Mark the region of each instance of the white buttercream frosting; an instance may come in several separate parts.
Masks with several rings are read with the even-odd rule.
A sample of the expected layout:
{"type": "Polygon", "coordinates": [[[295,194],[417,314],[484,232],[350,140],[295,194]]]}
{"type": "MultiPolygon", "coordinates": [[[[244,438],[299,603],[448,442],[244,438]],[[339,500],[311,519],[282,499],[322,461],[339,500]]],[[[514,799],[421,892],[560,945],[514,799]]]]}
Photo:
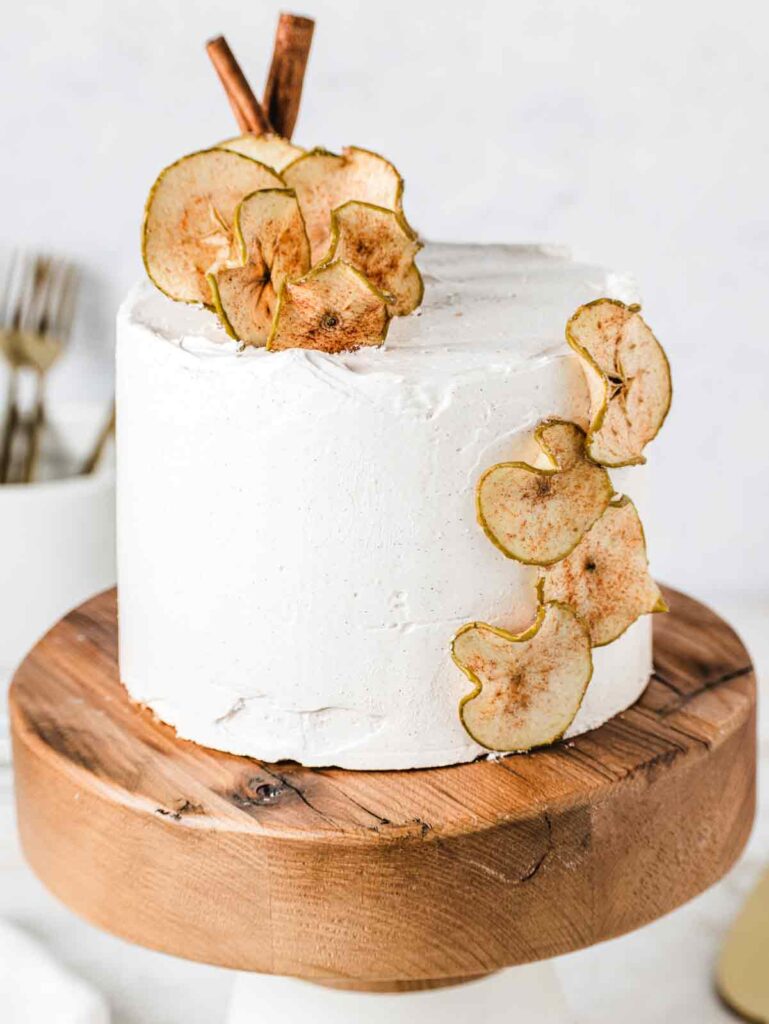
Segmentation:
{"type": "MultiPolygon", "coordinates": [[[[470,683],[450,659],[449,644],[458,626],[476,619],[511,628],[524,627],[534,615],[534,571],[505,558],[486,538],[475,520],[474,492],[479,473],[499,460],[532,456],[531,427],[551,414],[585,423],[589,399],[578,363],[564,342],[564,324],[577,305],[602,295],[637,300],[632,281],[571,261],[563,251],[536,247],[429,245],[419,257],[426,284],[425,302],[417,314],[393,322],[385,347],[340,355],[301,350],[240,352],[208,311],[171,302],[146,282],[130,292],[118,316],[118,531],[121,675],[131,695],[175,727],[179,735],[209,746],[266,759],[363,769],[420,767],[465,761],[485,753],[461,727],[457,708],[470,683]]],[[[594,651],[594,676],[568,736],[594,727],[635,700],[649,678],[651,655],[650,624],[646,617],[612,645],[594,651]]],[[[638,498],[645,471],[638,467],[613,474],[616,487],[638,498]]]]}

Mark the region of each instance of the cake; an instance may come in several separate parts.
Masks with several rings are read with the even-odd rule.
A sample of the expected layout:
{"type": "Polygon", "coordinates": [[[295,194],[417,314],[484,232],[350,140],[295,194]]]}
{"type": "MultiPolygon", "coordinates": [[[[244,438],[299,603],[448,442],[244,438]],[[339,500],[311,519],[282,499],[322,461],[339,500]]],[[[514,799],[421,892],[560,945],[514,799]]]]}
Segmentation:
{"type": "MultiPolygon", "coordinates": [[[[451,659],[450,640],[463,623],[479,620],[514,631],[530,623],[536,611],[536,569],[505,557],[487,539],[476,521],[475,488],[483,469],[502,460],[534,457],[533,427],[554,415],[588,426],[590,397],[579,359],[564,341],[564,325],[576,306],[605,295],[631,303],[638,297],[632,280],[571,260],[566,252],[546,247],[430,244],[419,254],[426,294],[419,312],[392,322],[385,346],[335,354],[299,349],[239,348],[208,310],[172,302],[146,281],[131,291],[118,316],[118,538],[121,677],[130,694],[187,739],[237,754],[359,769],[403,769],[465,762],[489,752],[469,736],[456,712],[469,681],[451,659]]],[[[593,675],[566,737],[594,728],[635,701],[646,685],[651,667],[651,619],[640,616],[615,643],[593,649],[593,675]]],[[[639,465],[612,472],[615,489],[643,502],[646,470],[639,465]]]]}
{"type": "Polygon", "coordinates": [[[429,768],[533,750],[595,728],[636,701],[650,676],[652,653],[650,614],[667,608],[650,571],[637,501],[644,501],[646,447],[662,427],[671,401],[667,357],[641,315],[633,281],[545,246],[423,244],[404,213],[402,176],[385,157],[361,147],[303,149],[291,140],[313,24],[291,18],[300,35],[278,35],[263,109],[222,36],[207,46],[243,134],[177,159],[162,170],[149,191],[142,229],[142,255],[149,280],[134,287],[119,311],[117,337],[119,657],[121,678],[131,698],[190,742],[263,760],[363,770],[429,768]]]}

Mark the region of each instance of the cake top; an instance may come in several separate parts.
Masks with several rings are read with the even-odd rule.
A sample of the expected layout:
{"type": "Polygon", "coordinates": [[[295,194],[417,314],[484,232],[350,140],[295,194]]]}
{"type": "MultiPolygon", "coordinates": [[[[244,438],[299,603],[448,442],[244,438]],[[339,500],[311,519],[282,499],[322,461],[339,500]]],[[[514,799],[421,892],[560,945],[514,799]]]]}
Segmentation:
{"type": "MultiPolygon", "coordinates": [[[[424,304],[413,315],[392,322],[385,347],[344,353],[333,357],[354,369],[402,370],[437,359],[450,370],[486,362],[495,354],[503,354],[506,362],[527,360],[551,353],[565,355],[564,325],[577,304],[606,295],[628,302],[637,301],[635,282],[629,276],[611,273],[597,266],[572,261],[566,248],[529,245],[473,245],[433,243],[427,245],[420,256],[425,284],[424,304]]],[[[266,356],[263,348],[243,347],[228,336],[216,317],[207,309],[172,302],[146,282],[133,291],[122,314],[159,337],[201,358],[226,356],[247,360],[266,356]]]]}

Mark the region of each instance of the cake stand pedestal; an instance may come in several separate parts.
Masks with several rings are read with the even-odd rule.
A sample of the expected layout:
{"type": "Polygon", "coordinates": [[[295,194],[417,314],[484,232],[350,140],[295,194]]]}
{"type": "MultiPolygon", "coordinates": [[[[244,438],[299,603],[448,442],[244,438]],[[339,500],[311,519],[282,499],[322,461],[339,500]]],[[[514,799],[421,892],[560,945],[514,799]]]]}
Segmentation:
{"type": "Polygon", "coordinates": [[[552,961],[542,961],[507,969],[466,983],[430,989],[426,988],[408,991],[370,993],[353,990],[338,991],[288,977],[251,974],[237,975],[225,1024],[281,1024],[312,1021],[316,1024],[391,1024],[399,1020],[407,1024],[530,1024],[572,1024],[573,1018],[560,988],[552,961]]]}
{"type": "MultiPolygon", "coordinates": [[[[102,594],[68,615],[35,647],[15,675],[10,700],[19,826],[26,859],[51,891],[82,916],[127,940],[180,956],[250,972],[293,976],[306,982],[252,977],[233,1008],[233,1022],[286,1020],[287,991],[298,1016],[304,1002],[315,1019],[338,1023],[362,1019],[361,998],[370,1022],[396,997],[369,994],[398,992],[397,1013],[412,1001],[423,1022],[441,1019],[496,1021],[482,1000],[502,1000],[508,1015],[526,989],[526,971],[482,979],[506,967],[546,959],[622,934],[665,914],[715,882],[735,860],[748,837],[754,809],[755,682],[747,652],[729,625],[699,603],[668,590],[671,614],[655,617],[655,673],[646,692],[633,707],[591,733],[536,753],[437,769],[372,773],[265,763],[214,751],[185,741],[130,703],[117,677],[115,592],[102,594]],[[472,980],[460,990],[444,986],[472,980]]],[[[544,1024],[548,1007],[530,1010],[544,1024]]]]}

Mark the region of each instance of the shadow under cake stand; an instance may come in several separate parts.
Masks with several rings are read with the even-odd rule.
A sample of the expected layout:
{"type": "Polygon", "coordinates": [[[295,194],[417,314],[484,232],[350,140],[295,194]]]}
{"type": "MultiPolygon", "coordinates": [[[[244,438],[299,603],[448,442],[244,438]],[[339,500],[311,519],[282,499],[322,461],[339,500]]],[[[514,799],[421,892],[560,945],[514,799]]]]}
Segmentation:
{"type": "Polygon", "coordinates": [[[755,791],[755,681],[748,654],[734,631],[708,608],[669,589],[670,615],[654,616],[654,676],[637,704],[591,733],[533,754],[434,769],[376,772],[304,768],[293,763],[268,764],[187,743],[130,702],[118,677],[115,592],[101,594],[68,615],[33,649],[16,674],[10,697],[18,818],[23,849],[32,868],[55,895],[89,921],[136,944],[246,972],[230,1020],[290,1021],[290,1011],[325,1021],[386,1020],[412,1003],[420,1021],[508,1021],[513,1007],[519,1019],[559,1020],[558,995],[543,975],[524,967],[481,980],[505,967],[541,961],[626,933],[672,910],[719,879],[737,858],[751,829],[755,791]]]}

